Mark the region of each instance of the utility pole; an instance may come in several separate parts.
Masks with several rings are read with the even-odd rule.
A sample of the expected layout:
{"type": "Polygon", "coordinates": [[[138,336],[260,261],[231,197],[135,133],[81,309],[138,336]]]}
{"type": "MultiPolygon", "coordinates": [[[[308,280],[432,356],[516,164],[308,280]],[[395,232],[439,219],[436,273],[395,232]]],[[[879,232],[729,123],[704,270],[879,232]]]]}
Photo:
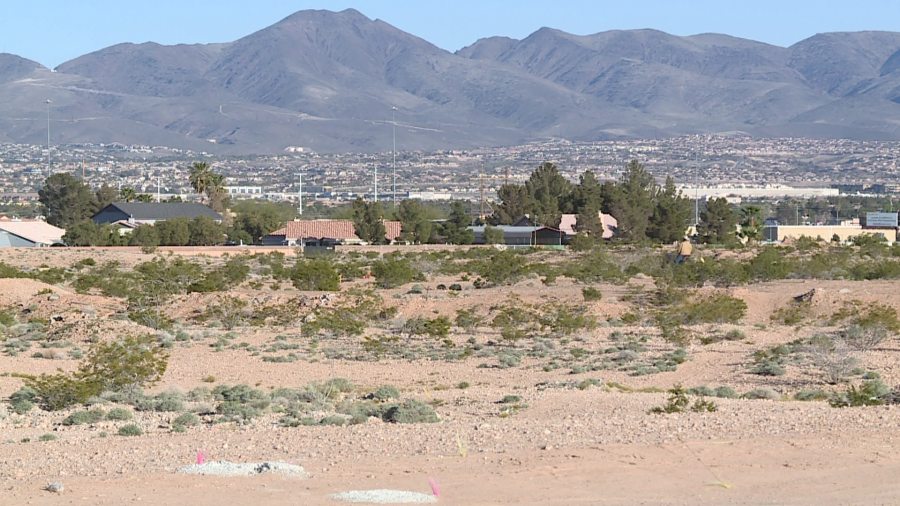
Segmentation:
{"type": "Polygon", "coordinates": [[[157,199],[157,203],[161,203],[161,175],[158,175],[158,180],[157,199]]]}
{"type": "Polygon", "coordinates": [[[484,184],[484,164],[482,164],[481,179],[481,219],[484,220],[485,218],[485,213],[484,208],[485,204],[484,189],[485,191],[484,184]]]}
{"type": "Polygon", "coordinates": [[[395,114],[397,110],[397,107],[392,107],[392,124],[393,136],[392,167],[393,177],[392,192],[393,204],[395,208],[397,204],[396,199],[396,127],[395,114]]]}
{"type": "Polygon", "coordinates": [[[695,214],[694,219],[695,235],[698,235],[699,217],[699,167],[695,160],[695,214]]]}
{"type": "Polygon", "coordinates": [[[48,149],[48,156],[47,160],[48,166],[48,176],[51,170],[51,151],[50,153],[51,145],[50,120],[50,108],[51,100],[47,99],[45,102],[47,105],[47,135],[48,143],[47,141],[48,149]]]}
{"type": "Polygon", "coordinates": [[[298,174],[299,178],[299,208],[298,206],[299,213],[302,217],[303,212],[302,195],[302,172],[298,174]]]}
{"type": "Polygon", "coordinates": [[[509,168],[508,164],[505,168],[505,185],[508,185],[509,183],[509,168]]]}
{"type": "Polygon", "coordinates": [[[378,195],[377,174],[377,163],[378,165],[377,161],[375,164],[374,173],[374,202],[377,203],[378,201],[378,195]]]}

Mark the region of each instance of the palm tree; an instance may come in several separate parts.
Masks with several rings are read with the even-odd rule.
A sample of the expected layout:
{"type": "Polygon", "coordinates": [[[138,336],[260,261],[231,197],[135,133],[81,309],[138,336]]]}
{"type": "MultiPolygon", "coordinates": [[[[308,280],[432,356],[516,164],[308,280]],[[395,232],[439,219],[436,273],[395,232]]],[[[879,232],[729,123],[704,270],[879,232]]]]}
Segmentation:
{"type": "Polygon", "coordinates": [[[120,194],[120,198],[125,202],[131,202],[137,199],[137,194],[134,188],[128,187],[121,189],[120,194]]]}
{"type": "Polygon", "coordinates": [[[759,206],[749,205],[742,208],[740,212],[743,219],[741,223],[741,228],[740,235],[748,239],[749,241],[754,242],[760,239],[762,235],[761,224],[762,208],[759,206]]]}
{"type": "Polygon", "coordinates": [[[759,206],[753,205],[744,206],[741,210],[741,215],[751,228],[756,228],[756,223],[762,215],[762,208],[759,206]]]}
{"type": "Polygon", "coordinates": [[[201,203],[204,203],[204,197],[208,192],[209,187],[216,175],[212,171],[208,163],[204,162],[194,162],[190,170],[189,181],[194,190],[200,195],[201,203]]]}
{"type": "Polygon", "coordinates": [[[138,194],[136,198],[137,202],[144,203],[152,203],[153,201],[153,196],[149,194],[138,194]]]}

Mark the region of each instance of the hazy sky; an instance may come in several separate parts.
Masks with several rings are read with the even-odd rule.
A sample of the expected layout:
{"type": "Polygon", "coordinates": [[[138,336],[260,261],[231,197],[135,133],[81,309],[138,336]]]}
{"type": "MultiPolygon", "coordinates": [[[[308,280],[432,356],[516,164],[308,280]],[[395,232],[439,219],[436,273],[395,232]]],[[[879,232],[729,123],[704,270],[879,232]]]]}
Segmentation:
{"type": "Polygon", "coordinates": [[[374,19],[380,19],[453,52],[485,36],[503,35],[521,39],[544,25],[577,34],[589,34],[612,29],[654,28],[678,35],[717,32],[787,46],[817,33],[831,31],[881,30],[900,31],[900,1],[896,0],[452,0],[366,0],[344,1],[263,0],[247,1],[221,0],[0,0],[0,52],[14,53],[52,67],[77,56],[122,42],[194,43],[229,42],[274,23],[301,9],[341,10],[351,7],[374,19]]]}

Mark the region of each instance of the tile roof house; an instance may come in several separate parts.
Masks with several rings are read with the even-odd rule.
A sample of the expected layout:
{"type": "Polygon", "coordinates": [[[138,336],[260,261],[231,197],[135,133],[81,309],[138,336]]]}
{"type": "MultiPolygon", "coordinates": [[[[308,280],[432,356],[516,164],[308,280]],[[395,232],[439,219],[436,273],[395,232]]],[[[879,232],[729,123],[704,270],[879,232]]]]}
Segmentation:
{"type": "Polygon", "coordinates": [[[63,244],[62,240],[65,230],[54,226],[40,220],[0,220],[0,247],[45,247],[63,244]]]}
{"type": "Polygon", "coordinates": [[[93,221],[98,224],[115,223],[123,220],[145,224],[153,224],[158,221],[181,217],[192,219],[201,216],[206,216],[218,222],[222,222],[223,216],[204,205],[197,203],[155,203],[120,202],[110,204],[91,217],[93,221]]]}
{"type": "MultiPolygon", "coordinates": [[[[263,244],[268,246],[279,245],[288,245],[293,246],[302,244],[308,246],[324,246],[338,244],[362,244],[362,240],[356,235],[354,223],[349,220],[294,220],[286,223],[286,226],[263,237],[263,244]]],[[[386,233],[385,241],[393,242],[399,238],[401,231],[401,223],[397,221],[384,221],[386,233]]]]}

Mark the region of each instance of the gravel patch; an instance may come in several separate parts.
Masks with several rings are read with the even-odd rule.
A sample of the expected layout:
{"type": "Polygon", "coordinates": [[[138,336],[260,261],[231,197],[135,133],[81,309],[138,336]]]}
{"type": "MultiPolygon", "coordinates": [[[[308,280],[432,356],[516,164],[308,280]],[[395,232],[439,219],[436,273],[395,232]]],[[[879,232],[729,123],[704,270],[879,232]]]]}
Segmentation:
{"type": "Polygon", "coordinates": [[[331,496],[334,499],[346,502],[355,503],[385,504],[413,504],[436,503],[437,499],[434,495],[424,494],[415,492],[384,489],[377,490],[357,491],[351,491],[335,494],[331,496]]]}
{"type": "Polygon", "coordinates": [[[180,474],[187,474],[230,477],[249,476],[254,476],[266,473],[271,473],[294,477],[308,477],[308,473],[299,465],[276,462],[248,463],[235,463],[224,461],[213,461],[200,464],[195,464],[182,468],[177,471],[180,474]]]}

